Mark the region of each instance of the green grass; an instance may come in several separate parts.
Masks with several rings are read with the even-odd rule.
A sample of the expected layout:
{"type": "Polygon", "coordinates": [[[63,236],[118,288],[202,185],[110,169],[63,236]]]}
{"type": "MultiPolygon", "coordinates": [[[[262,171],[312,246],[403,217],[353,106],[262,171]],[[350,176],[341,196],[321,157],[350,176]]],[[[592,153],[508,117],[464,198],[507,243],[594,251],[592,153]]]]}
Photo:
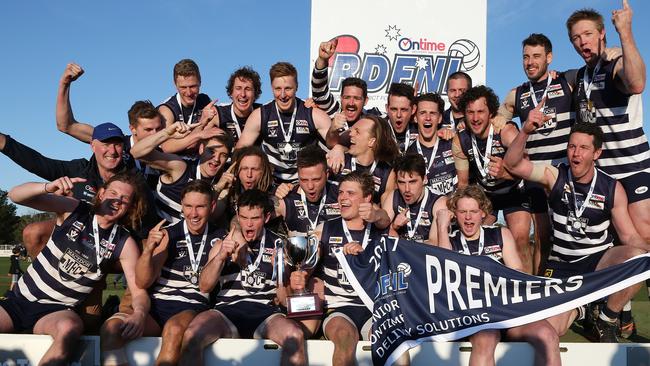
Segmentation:
{"type": "MultiPolygon", "coordinates": [[[[650,343],[650,301],[648,301],[648,295],[645,284],[635,297],[632,304],[633,312],[638,329],[638,334],[630,338],[627,342],[642,343],[650,343]]],[[[0,258],[0,295],[4,294],[9,287],[11,279],[7,274],[10,263],[9,258],[0,258]]],[[[567,334],[561,338],[561,342],[589,342],[582,334],[582,329],[579,325],[574,324],[567,334]]],[[[103,294],[104,301],[110,295],[116,295],[121,296],[124,291],[119,283],[115,289],[113,285],[113,280],[116,275],[110,274],[107,281],[107,288],[103,294]]],[[[26,269],[29,264],[26,262],[21,262],[21,268],[26,269]]]]}

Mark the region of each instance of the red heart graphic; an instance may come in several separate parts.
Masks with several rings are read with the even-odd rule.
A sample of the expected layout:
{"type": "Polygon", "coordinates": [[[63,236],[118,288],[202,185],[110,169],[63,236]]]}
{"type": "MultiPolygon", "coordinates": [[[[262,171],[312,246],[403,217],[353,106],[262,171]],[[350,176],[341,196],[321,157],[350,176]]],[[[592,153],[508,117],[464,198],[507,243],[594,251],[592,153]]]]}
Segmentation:
{"type": "MultiPolygon", "coordinates": [[[[338,42],[335,53],[353,53],[358,54],[360,47],[360,42],[355,36],[351,35],[340,35],[340,36],[332,38],[332,40],[337,39],[338,42]]],[[[334,56],[329,61],[329,66],[331,67],[334,61],[334,56]]]]}

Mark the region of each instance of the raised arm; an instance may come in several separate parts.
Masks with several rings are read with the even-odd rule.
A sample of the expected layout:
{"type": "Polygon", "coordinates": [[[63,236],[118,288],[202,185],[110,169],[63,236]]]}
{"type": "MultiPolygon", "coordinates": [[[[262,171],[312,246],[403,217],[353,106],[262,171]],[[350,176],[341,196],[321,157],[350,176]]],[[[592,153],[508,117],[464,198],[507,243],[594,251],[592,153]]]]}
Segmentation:
{"type": "Polygon", "coordinates": [[[319,109],[315,108],[316,109],[312,109],[312,115],[316,129],[321,136],[326,142],[327,147],[330,148],[334,147],[338,142],[338,131],[330,128],[332,122],[326,113],[319,109]]]}
{"type": "Polygon", "coordinates": [[[312,93],[312,97],[317,107],[325,112],[329,117],[333,117],[340,109],[340,104],[334,97],[329,89],[328,68],[329,59],[334,55],[338,41],[339,40],[335,39],[327,42],[322,42],[319,47],[319,55],[315,63],[311,79],[312,93]]]}
{"type": "Polygon", "coordinates": [[[623,0],[623,9],[613,10],[612,21],[619,35],[622,51],[622,62],[617,62],[614,69],[614,75],[620,79],[622,83],[623,91],[633,94],[638,94],[642,93],[645,87],[646,79],[646,71],[645,64],[637,47],[632,32],[632,18],[633,12],[627,0],[623,0]]]}
{"type": "Polygon", "coordinates": [[[256,108],[247,119],[244,129],[236,145],[236,149],[244,147],[253,145],[256,141],[260,135],[261,129],[261,108],[256,108]]]}
{"type": "Polygon", "coordinates": [[[155,169],[163,171],[169,176],[171,181],[176,181],[185,171],[187,164],[182,158],[177,155],[163,152],[157,149],[160,144],[171,139],[180,139],[190,133],[190,129],[197,126],[189,126],[182,122],[177,122],[154,134],[146,137],[136,142],[131,148],[130,152],[133,157],[144,161],[155,169]]]}
{"type": "Polygon", "coordinates": [[[143,245],[143,249],[142,253],[138,259],[135,273],[136,285],[143,289],[149,288],[156,280],[160,276],[161,270],[168,256],[168,249],[169,237],[166,230],[160,228],[167,220],[163,220],[150,230],[149,234],[143,245]]]}
{"type": "Polygon", "coordinates": [[[204,266],[200,274],[199,283],[199,287],[201,292],[207,293],[211,292],[219,281],[222,270],[226,263],[239,248],[238,244],[233,239],[234,231],[236,230],[233,226],[230,230],[227,236],[222,240],[217,240],[215,244],[210,251],[208,263],[204,266]]]}
{"type": "MultiPolygon", "coordinates": [[[[438,232],[437,226],[435,228],[433,223],[437,223],[437,218],[438,212],[446,209],[447,205],[447,200],[446,196],[442,196],[438,198],[434,204],[430,213],[431,221],[432,225],[431,225],[428,239],[425,242],[432,245],[439,245],[438,232]]],[[[449,235],[442,235],[447,236],[447,240],[449,235]]]]}
{"type": "MultiPolygon", "coordinates": [[[[181,137],[178,137],[164,141],[161,145],[162,150],[167,153],[176,153],[181,152],[189,148],[195,148],[200,141],[205,137],[201,135],[207,127],[209,129],[214,123],[213,118],[218,115],[216,108],[214,105],[217,100],[214,100],[204,107],[202,111],[200,120],[196,123],[189,125],[193,131],[181,137]]],[[[166,127],[170,127],[170,126],[181,122],[175,120],[169,108],[165,106],[161,106],[159,109],[165,120],[166,127]],[[166,115],[163,111],[169,111],[166,115]],[[171,120],[167,119],[171,116],[171,120]]]]}
{"type": "Polygon", "coordinates": [[[81,183],[87,181],[82,178],[75,178],[61,177],[51,182],[25,183],[11,189],[7,196],[15,203],[43,211],[53,212],[57,213],[57,220],[59,224],[62,223],[64,218],[78,206],[79,201],[71,196],[74,183],[81,183]]]}
{"type": "MultiPolygon", "coordinates": [[[[435,219],[436,226],[435,230],[437,231],[437,245],[442,248],[452,250],[452,248],[449,236],[449,228],[451,224],[451,220],[454,214],[446,208],[440,208],[436,213],[436,221],[435,219]]],[[[435,228],[431,228],[432,232],[435,228]]]]}
{"type": "Polygon", "coordinates": [[[556,168],[550,165],[544,164],[533,164],[527,157],[525,153],[525,146],[528,135],[533,133],[540,126],[551,117],[545,116],[541,110],[543,107],[543,103],[541,103],[529,113],[528,118],[524,123],[521,130],[509,142],[508,149],[504,158],[504,163],[507,170],[512,174],[526,180],[542,184],[550,192],[556,181],[558,173],[556,168]]]}
{"type": "Polygon", "coordinates": [[[56,108],[56,122],[58,130],[86,143],[91,143],[94,127],[88,124],[76,121],[74,117],[70,101],[70,85],[82,75],[84,71],[80,66],[74,63],[69,63],[66,67],[60,81],[57,95],[56,108]]]}
{"type": "Polygon", "coordinates": [[[452,154],[453,154],[456,172],[458,179],[458,188],[466,187],[469,183],[469,161],[468,159],[462,150],[460,140],[459,134],[456,134],[452,141],[452,154]]]}

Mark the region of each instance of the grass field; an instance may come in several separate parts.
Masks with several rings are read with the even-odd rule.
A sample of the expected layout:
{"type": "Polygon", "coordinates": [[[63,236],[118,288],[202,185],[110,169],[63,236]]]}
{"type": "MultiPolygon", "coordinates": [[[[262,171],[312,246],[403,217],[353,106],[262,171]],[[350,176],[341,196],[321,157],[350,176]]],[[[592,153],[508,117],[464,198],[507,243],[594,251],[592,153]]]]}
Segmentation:
{"type": "MultiPolygon", "coordinates": [[[[648,301],[648,296],[646,286],[643,286],[633,301],[632,305],[633,309],[633,315],[635,318],[638,329],[638,334],[630,338],[627,342],[642,343],[650,343],[650,301],[648,301]]],[[[0,258],[0,294],[4,294],[9,287],[11,278],[7,274],[9,266],[9,258],[0,258]]],[[[582,334],[582,328],[574,324],[572,328],[566,335],[561,338],[561,342],[589,342],[582,334]]],[[[108,278],[107,283],[107,287],[103,295],[104,299],[113,294],[121,296],[123,290],[119,282],[115,288],[113,282],[115,275],[111,274],[108,278]]],[[[24,270],[28,267],[28,262],[21,262],[21,266],[24,270]]]]}

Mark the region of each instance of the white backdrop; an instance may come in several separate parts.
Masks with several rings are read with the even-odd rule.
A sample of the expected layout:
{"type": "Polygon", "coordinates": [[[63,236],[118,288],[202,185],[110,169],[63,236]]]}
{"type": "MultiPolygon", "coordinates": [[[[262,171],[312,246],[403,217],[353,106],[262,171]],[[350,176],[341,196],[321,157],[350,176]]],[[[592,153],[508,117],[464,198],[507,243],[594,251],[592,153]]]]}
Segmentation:
{"type": "Polygon", "coordinates": [[[393,82],[402,82],[417,86],[420,93],[437,92],[446,97],[446,77],[456,71],[465,71],[471,76],[475,85],[484,84],[486,76],[486,49],[487,5],[486,0],[465,0],[443,1],[411,0],[312,0],[310,61],[312,68],[317,56],[320,42],[338,38],[337,53],[330,59],[330,89],[338,96],[342,79],[351,76],[360,77],[368,82],[369,96],[368,107],[377,107],[383,111],[389,86],[393,82]]]}

